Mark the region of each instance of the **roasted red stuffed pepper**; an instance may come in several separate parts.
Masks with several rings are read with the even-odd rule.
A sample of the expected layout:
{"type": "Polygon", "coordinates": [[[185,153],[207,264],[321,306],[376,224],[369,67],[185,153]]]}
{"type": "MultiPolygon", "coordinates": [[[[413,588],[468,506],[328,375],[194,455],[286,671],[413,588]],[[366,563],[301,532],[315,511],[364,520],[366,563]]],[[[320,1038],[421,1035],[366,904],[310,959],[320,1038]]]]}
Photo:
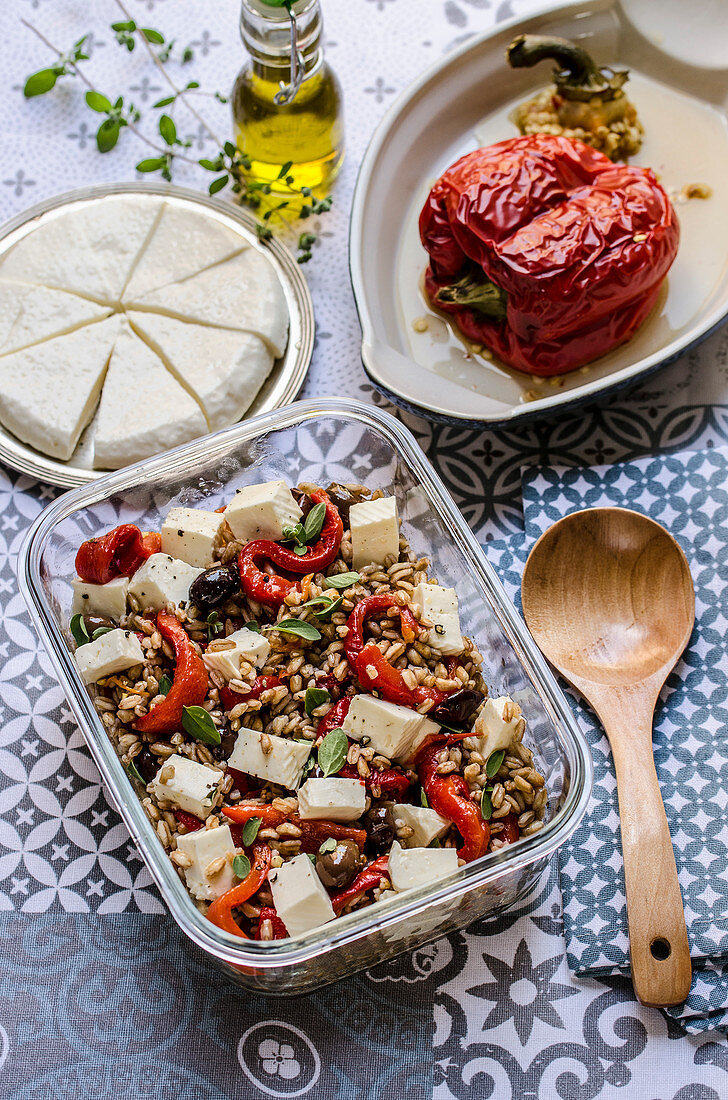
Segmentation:
{"type": "Polygon", "coordinates": [[[463,156],[442,175],[432,189],[419,218],[420,238],[430,257],[424,286],[432,305],[451,314],[466,339],[484,345],[512,367],[531,374],[545,376],[565,373],[596,359],[631,338],[655,305],[660,288],[678,250],[679,230],[675,210],[651,170],[610,161],[605,155],[574,139],[546,134],[534,134],[507,140],[463,156]]]}

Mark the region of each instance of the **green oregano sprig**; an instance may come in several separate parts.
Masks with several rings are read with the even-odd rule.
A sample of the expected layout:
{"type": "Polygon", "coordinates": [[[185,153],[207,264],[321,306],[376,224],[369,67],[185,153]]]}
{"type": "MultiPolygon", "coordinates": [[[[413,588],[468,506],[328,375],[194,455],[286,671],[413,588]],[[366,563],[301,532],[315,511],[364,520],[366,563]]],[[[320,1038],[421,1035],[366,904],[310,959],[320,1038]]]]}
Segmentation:
{"type": "MultiPolygon", "coordinates": [[[[31,24],[21,20],[58,57],[53,64],[29,76],[24,84],[24,96],[29,98],[50,92],[62,76],[78,76],[87,87],[86,102],[92,111],[106,116],[97,129],[96,139],[98,151],[105,154],[114,148],[125,129],[155,152],[136,164],[137,171],[144,174],[159,173],[164,180],[171,181],[176,161],[199,165],[216,176],[207,187],[212,196],[229,187],[238,202],[256,213],[256,232],[262,242],[273,237],[271,223],[282,222],[290,224],[286,215],[291,208],[296,218],[304,219],[329,212],[332,204],[331,196],[316,198],[308,187],[297,187],[290,173],[292,163],[283,164],[277,178],[275,193],[284,192],[279,201],[268,200],[275,190],[270,183],[253,176],[250,158],[232,142],[222,142],[190,102],[188,96],[209,94],[222,104],[228,101],[220,92],[204,93],[196,80],[178,88],[169,74],[166,63],[173,57],[174,39],[169,40],[156,28],[138,26],[121,0],[115,0],[124,19],[111,24],[115,39],[128,53],[134,52],[137,42],[141,43],[170,86],[170,93],[152,104],[152,110],[173,109],[182,101],[218,149],[216,154],[196,160],[184,153],[192,143],[179,138],[175,122],[167,110],[156,122],[162,145],[140,130],[141,111],[121,95],[112,100],[95,87],[79,66],[91,56],[84,49],[89,34],[82,37],[64,54],[31,24]]],[[[312,231],[299,234],[297,261],[302,264],[312,259],[312,249],[318,238],[312,231]]],[[[174,59],[183,65],[193,59],[193,50],[188,46],[174,59]]],[[[281,6],[286,6],[285,0],[274,0],[281,6]]]]}

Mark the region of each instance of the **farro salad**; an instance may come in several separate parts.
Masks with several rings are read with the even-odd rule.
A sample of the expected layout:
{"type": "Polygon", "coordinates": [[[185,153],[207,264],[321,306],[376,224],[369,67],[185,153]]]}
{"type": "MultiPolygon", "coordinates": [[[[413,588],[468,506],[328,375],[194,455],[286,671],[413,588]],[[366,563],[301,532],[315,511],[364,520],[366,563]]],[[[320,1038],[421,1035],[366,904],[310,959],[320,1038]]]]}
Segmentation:
{"type": "Polygon", "coordinates": [[[77,555],[71,628],[80,672],[163,846],[196,904],[211,922],[236,935],[268,941],[306,932],[349,912],[448,876],[460,866],[541,829],[548,796],[544,782],[522,740],[526,722],[510,697],[489,698],[481,670],[483,658],[470,638],[462,635],[456,591],[428,576],[428,560],[417,556],[401,534],[395,498],[359,485],[289,486],[282,480],[244,487],[223,509],[171,508],[158,534],[126,524],[81,545],[77,555]]]}

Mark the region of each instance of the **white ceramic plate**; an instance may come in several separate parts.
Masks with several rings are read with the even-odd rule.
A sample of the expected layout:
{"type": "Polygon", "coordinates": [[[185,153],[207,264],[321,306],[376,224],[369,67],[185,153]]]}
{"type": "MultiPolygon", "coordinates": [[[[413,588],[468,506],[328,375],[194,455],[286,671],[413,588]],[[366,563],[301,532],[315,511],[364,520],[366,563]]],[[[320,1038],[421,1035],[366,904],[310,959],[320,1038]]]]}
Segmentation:
{"type": "Polygon", "coordinates": [[[523,21],[512,21],[450,53],[404,93],[376,130],[362,164],[354,198],[350,235],[351,276],[363,331],[362,359],[372,381],[399,404],[436,419],[508,424],[592,399],[610,389],[626,385],[665,364],[702,339],[728,315],[728,47],[724,4],[719,0],[682,4],[682,27],[676,28],[679,11],[670,0],[671,18],[661,29],[660,5],[637,0],[590,0],[563,5],[523,21]],[[518,134],[508,117],[512,107],[549,82],[549,62],[530,70],[510,70],[503,53],[516,32],[562,35],[582,42],[599,63],[632,70],[628,90],[646,129],[645,142],[632,163],[651,166],[672,195],[694,182],[708,183],[713,192],[711,199],[676,202],[682,232],[679,251],[656,309],[630,342],[585,368],[555,379],[536,379],[472,353],[445,322],[428,308],[419,286],[427,259],[417,233],[417,219],[431,184],[449,164],[468,151],[518,134]],[[714,8],[715,35],[722,36],[724,69],[714,68],[716,52],[693,8],[714,8]],[[424,317],[427,331],[417,332],[412,323],[424,317]],[[652,12],[652,38],[647,37],[652,12]]]}
{"type": "MultiPolygon", "coordinates": [[[[284,355],[275,362],[271,372],[244,419],[282,407],[294,400],[303,384],[312,354],[315,334],[313,307],[308,287],[299,266],[288,249],[274,239],[264,246],[257,238],[254,218],[244,210],[187,188],[160,184],[121,183],[94,186],[59,195],[29,209],[0,228],[0,257],[22,237],[43,222],[72,207],[97,202],[110,194],[134,194],[157,204],[162,198],[168,203],[205,213],[237,233],[253,247],[266,252],[280,278],[289,312],[289,339],[284,355]]],[[[100,476],[105,472],[92,469],[92,422],[81,437],[75,452],[67,462],[57,461],[27,446],[0,425],[0,461],[40,480],[63,487],[76,487],[100,476]]]]}

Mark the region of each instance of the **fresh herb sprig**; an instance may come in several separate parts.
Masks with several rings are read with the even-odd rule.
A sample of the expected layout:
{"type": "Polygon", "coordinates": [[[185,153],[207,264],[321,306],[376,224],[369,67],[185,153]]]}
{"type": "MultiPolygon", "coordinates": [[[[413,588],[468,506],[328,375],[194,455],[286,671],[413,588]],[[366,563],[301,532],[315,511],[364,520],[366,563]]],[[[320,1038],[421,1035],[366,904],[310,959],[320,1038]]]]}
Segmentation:
{"type": "MultiPolygon", "coordinates": [[[[187,45],[177,56],[174,50],[175,43],[156,28],[139,26],[121,0],[115,0],[124,19],[110,25],[117,42],[130,54],[141,44],[170,87],[170,92],[155,102],[150,109],[166,111],[156,121],[155,128],[162,142],[151,138],[139,127],[142,111],[122,95],[110,96],[96,88],[81,67],[91,57],[87,50],[88,33],[76,41],[70,50],[64,52],[48,40],[42,32],[26,20],[21,21],[57,56],[53,64],[28,76],[24,86],[24,95],[29,98],[50,92],[61,78],[78,76],[87,88],[85,101],[90,110],[104,116],[95,134],[99,153],[107,153],[115,148],[123,131],[131,133],[154,153],[136,163],[137,171],[143,174],[158,174],[166,181],[172,181],[175,165],[179,162],[200,166],[215,175],[207,187],[211,196],[229,188],[235,200],[255,212],[257,236],[264,242],[272,238],[274,225],[290,226],[289,212],[302,219],[322,215],[331,208],[331,197],[317,198],[308,187],[297,187],[291,173],[292,163],[283,164],[274,186],[253,176],[251,160],[231,141],[223,142],[190,101],[190,97],[208,95],[225,104],[228,99],[219,92],[204,92],[197,81],[191,80],[179,87],[168,71],[167,62],[174,60],[183,65],[194,59],[193,49],[187,45]],[[196,160],[186,153],[192,142],[180,138],[171,113],[180,102],[191,113],[217,152],[196,160]]],[[[297,261],[302,264],[310,260],[318,236],[307,230],[299,235],[297,261]]]]}

